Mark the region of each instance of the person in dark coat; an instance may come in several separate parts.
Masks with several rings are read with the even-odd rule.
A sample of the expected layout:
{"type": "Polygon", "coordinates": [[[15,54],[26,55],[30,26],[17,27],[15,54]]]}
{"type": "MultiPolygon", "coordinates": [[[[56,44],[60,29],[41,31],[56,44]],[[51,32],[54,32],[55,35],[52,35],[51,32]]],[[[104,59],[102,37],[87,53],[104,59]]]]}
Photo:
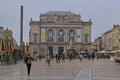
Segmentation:
{"type": "Polygon", "coordinates": [[[89,53],[88,57],[89,61],[91,59],[91,55],[89,53]]]}
{"type": "Polygon", "coordinates": [[[27,73],[29,77],[30,75],[31,67],[33,59],[30,55],[31,54],[27,54],[26,58],[25,56],[25,61],[27,68],[27,73]]]}
{"type": "Polygon", "coordinates": [[[92,56],[92,60],[94,60],[95,56],[94,52],[93,51],[91,58],[92,56]]]}

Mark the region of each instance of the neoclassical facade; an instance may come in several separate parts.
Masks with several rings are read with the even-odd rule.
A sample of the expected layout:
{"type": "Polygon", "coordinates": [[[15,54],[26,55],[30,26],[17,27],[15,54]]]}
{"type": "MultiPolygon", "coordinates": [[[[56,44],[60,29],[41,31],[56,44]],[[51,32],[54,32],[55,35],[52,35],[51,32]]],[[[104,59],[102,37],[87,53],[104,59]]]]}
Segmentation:
{"type": "Polygon", "coordinates": [[[69,11],[49,11],[49,12],[42,14],[40,14],[40,20],[38,21],[33,21],[32,18],[29,24],[30,25],[29,40],[30,52],[34,54],[34,57],[36,54],[40,54],[44,55],[49,53],[51,55],[57,54],[61,54],[65,53],[67,49],[72,48],[73,48],[78,51],[81,49],[89,52],[91,49],[91,27],[92,23],[91,20],[84,22],[86,21],[81,20],[81,16],[69,11]]]}

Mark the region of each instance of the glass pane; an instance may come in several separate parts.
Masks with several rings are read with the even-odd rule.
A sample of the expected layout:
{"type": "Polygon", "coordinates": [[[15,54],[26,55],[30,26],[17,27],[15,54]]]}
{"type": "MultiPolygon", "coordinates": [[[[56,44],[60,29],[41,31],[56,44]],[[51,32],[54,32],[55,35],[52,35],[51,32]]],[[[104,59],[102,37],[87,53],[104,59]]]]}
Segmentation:
{"type": "Polygon", "coordinates": [[[61,28],[58,32],[58,42],[64,42],[64,30],[62,29],[61,28]]]}
{"type": "Polygon", "coordinates": [[[75,30],[71,29],[69,31],[69,42],[70,40],[74,41],[74,31],[75,30]]]}
{"type": "Polygon", "coordinates": [[[47,42],[53,42],[53,30],[51,29],[49,29],[47,33],[47,42]]]}

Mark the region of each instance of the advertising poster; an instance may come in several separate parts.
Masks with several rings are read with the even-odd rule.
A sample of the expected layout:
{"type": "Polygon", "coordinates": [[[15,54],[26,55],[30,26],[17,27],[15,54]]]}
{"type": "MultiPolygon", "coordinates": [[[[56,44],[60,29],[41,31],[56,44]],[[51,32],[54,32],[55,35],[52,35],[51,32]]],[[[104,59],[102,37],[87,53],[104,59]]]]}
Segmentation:
{"type": "Polygon", "coordinates": [[[42,28],[41,31],[41,42],[45,42],[45,28],[42,28]]]}

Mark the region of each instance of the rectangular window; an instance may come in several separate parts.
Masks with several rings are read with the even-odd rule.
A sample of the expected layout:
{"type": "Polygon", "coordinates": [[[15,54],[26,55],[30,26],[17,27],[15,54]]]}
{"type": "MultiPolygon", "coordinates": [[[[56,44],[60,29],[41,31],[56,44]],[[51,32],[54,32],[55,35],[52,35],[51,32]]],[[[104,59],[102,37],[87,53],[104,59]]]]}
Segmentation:
{"type": "Polygon", "coordinates": [[[81,42],[81,29],[77,29],[77,42],[81,42]]]}
{"type": "Polygon", "coordinates": [[[85,42],[88,42],[88,34],[85,34],[85,42]]]}
{"type": "Polygon", "coordinates": [[[34,41],[36,44],[37,40],[37,33],[32,34],[34,35],[34,41]]]}

